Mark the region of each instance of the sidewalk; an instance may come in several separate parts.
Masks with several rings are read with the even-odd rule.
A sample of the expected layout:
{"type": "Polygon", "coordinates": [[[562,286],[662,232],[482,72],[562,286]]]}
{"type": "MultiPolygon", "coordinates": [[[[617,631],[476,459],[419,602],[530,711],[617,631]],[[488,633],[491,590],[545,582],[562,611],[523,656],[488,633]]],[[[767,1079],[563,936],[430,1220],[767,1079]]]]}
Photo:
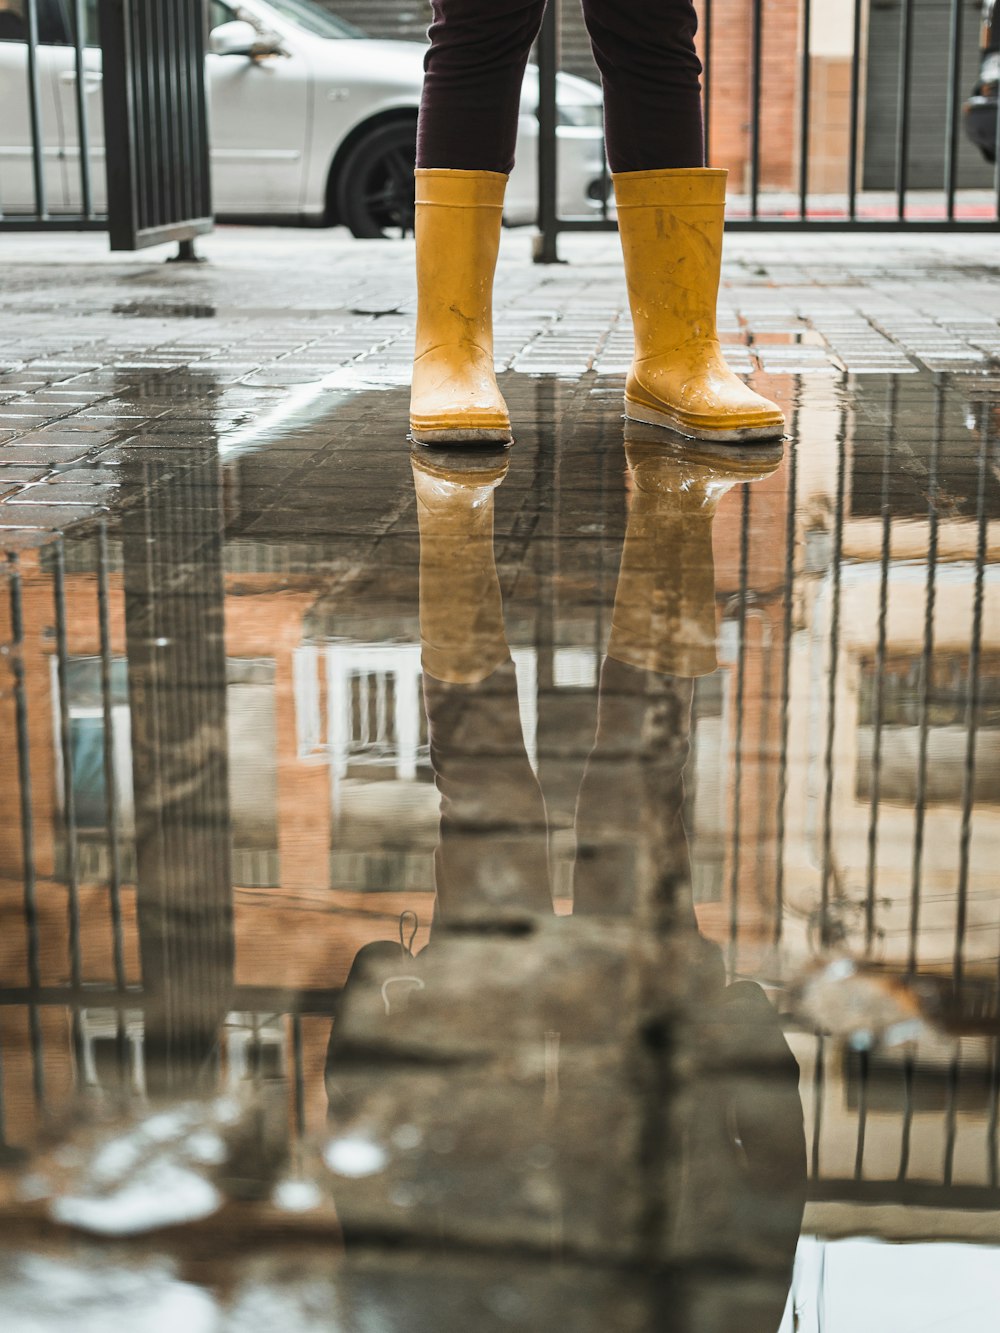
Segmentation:
{"type": "MultiPolygon", "coordinates": [[[[407,382],[414,312],[412,243],[359,243],[336,232],[222,228],[199,246],[208,262],[200,266],[167,265],[163,251],[112,256],[104,236],[5,238],[0,260],[0,524],[7,542],[66,527],[114,503],[114,451],[130,439],[166,436],[197,414],[199,387],[188,382],[182,402],[170,402],[170,379],[182,373],[199,380],[216,426],[244,430],[305,394],[402,386],[407,382]],[[139,383],[166,391],[148,414],[120,408],[121,394],[139,383]]],[[[802,377],[938,372],[984,375],[1000,352],[1000,297],[991,279],[1000,269],[1000,242],[991,237],[779,236],[765,234],[729,238],[719,323],[735,370],[802,377]]],[[[563,380],[624,374],[630,354],[630,331],[615,237],[563,237],[560,250],[570,262],[553,268],[531,265],[527,233],[506,233],[497,284],[497,359],[517,376],[556,376],[563,380]]],[[[404,439],[405,419],[399,415],[380,426],[404,439]]]]}
{"type": "MultiPolygon", "coordinates": [[[[713,452],[622,422],[622,382],[632,348],[616,238],[564,237],[562,266],[533,267],[527,234],[506,235],[497,286],[497,353],[517,439],[509,455],[446,455],[407,447],[406,424],[414,307],[412,243],[360,243],[320,231],[224,229],[202,243],[203,266],[106,253],[104,237],[8,240],[0,269],[0,860],[0,1167],[0,1211],[20,1308],[65,1313],[68,1289],[101,1333],[134,1333],[133,1309],[160,1311],[173,1289],[214,1333],[260,1326],[533,1333],[768,1328],[836,1300],[859,1327],[875,1280],[869,1252],[830,1237],[964,1241],[972,1263],[1000,1236],[996,1163],[1000,813],[1000,372],[1000,244],[994,238],[733,236],[725,269],[720,328],[732,364],[787,412],[784,447],[713,452]],[[149,1111],[166,1089],[178,1133],[149,1111]],[[207,1092],[212,1119],[184,1119],[207,1092]],[[159,1144],[133,1169],[134,1142],[159,1144]]],[[[879,1288],[950,1328],[952,1289],[915,1246],[912,1272],[888,1271],[879,1288]]]]}

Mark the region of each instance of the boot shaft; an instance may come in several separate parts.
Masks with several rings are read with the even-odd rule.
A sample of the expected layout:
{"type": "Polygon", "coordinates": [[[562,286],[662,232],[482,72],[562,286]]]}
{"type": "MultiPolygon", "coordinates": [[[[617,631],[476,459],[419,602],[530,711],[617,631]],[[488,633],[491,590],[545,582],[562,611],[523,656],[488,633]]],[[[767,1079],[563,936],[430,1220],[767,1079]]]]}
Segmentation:
{"type": "Polygon", "coordinates": [[[614,177],[619,223],[638,358],[661,353],[665,347],[716,340],[716,307],[720,280],[727,171],[706,168],[622,173],[614,177]]]}
{"type": "Polygon", "coordinates": [[[492,291],[500,241],[506,176],[491,172],[420,169],[416,170],[416,238],[418,305],[416,356],[438,346],[469,342],[492,355],[492,291]]]}

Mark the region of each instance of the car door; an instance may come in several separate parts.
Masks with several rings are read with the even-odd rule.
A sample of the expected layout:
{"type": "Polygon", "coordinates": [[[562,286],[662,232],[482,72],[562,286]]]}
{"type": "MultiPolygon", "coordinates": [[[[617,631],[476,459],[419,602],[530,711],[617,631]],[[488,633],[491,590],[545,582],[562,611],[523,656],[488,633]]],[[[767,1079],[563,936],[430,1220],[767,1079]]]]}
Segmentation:
{"type": "MultiPolygon", "coordinates": [[[[206,55],[210,114],[212,189],[214,210],[221,215],[274,215],[299,213],[302,202],[311,95],[308,60],[292,38],[285,37],[285,54],[255,60],[243,55],[206,55]]],[[[209,0],[210,28],[237,20],[235,9],[221,0],[209,0]]]]}
{"type": "MultiPolygon", "coordinates": [[[[32,127],[29,101],[27,27],[24,0],[0,0],[0,209],[9,214],[35,213],[37,207],[32,152],[32,127]]],[[[41,127],[42,173],[45,208],[52,213],[65,208],[64,177],[61,150],[58,111],[54,90],[53,66],[59,63],[60,43],[65,40],[61,10],[55,0],[39,0],[37,8],[39,45],[35,48],[41,127]]]]}

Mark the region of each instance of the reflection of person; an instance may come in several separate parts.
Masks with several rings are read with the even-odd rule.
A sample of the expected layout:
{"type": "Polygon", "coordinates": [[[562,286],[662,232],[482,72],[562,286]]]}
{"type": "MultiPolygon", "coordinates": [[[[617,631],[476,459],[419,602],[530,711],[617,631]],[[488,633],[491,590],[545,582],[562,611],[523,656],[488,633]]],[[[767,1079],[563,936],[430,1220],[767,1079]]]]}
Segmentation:
{"type": "MultiPolygon", "coordinates": [[[[584,0],[584,11],[604,87],[607,150],[614,182],[636,340],[636,358],[626,384],[626,414],[634,419],[671,427],[693,437],[726,441],[774,438],[783,434],[783,414],[729,371],[718,347],[715,310],[720,271],[726,171],[705,168],[699,65],[694,43],[697,21],[693,0],[584,0]]],[[[529,51],[540,25],[546,0],[432,0],[433,16],[418,130],[416,197],[418,320],[410,421],[413,438],[421,443],[511,439],[510,417],[493,373],[491,296],[507,177],[513,166],[521,84],[529,51]]]]}
{"type": "MultiPolygon", "coordinates": [[[[772,1333],[780,1319],[801,1218],[805,1142],[795,1064],[766,995],[752,982],[727,983],[720,950],[697,933],[683,808],[694,678],[715,670],[715,607],[711,527],[718,500],[735,482],[765,475],[778,461],[733,453],[723,467],[706,455],[679,457],[634,440],[628,447],[631,501],[608,652],[600,679],[597,733],[578,796],[573,921],[560,923],[562,953],[545,930],[516,944],[515,976],[550,972],[553,946],[571,990],[576,949],[604,931],[614,940],[618,922],[633,920],[650,943],[667,942],[674,994],[685,997],[672,1043],[690,1071],[683,1081],[663,1090],[662,1125],[671,1142],[663,1186],[670,1190],[672,1226],[664,1243],[674,1258],[743,1258],[770,1271],[770,1294],[732,1326],[772,1333]]],[[[491,930],[527,914],[539,920],[551,913],[545,804],[525,749],[492,546],[492,499],[505,471],[485,460],[452,465],[416,455],[414,469],[421,537],[421,630],[431,757],[442,804],[437,868],[438,914],[430,946],[419,958],[400,958],[398,946],[377,946],[389,964],[366,984],[363,967],[351,973],[341,1035],[334,1031],[328,1069],[333,1106],[358,1112],[358,1095],[338,1103],[337,1060],[359,1033],[371,1035],[388,1022],[405,1042],[407,1016],[393,1006],[393,986],[433,990],[443,975],[460,984],[448,953],[477,919],[491,930]]],[[[500,1006],[500,1037],[551,1025],[552,1000],[525,987],[517,992],[517,1018],[500,1006]]],[[[565,1135],[576,1134],[574,1116],[589,1094],[568,1065],[565,1135]]],[[[448,1025],[431,994],[414,1030],[425,1048],[434,1016],[448,1025]]],[[[469,998],[477,996],[478,978],[463,978],[469,998]]],[[[379,1106],[385,1111],[387,1087],[379,1081],[379,1106]]],[[[350,1235],[350,1199],[344,1213],[350,1235]]]]}
{"type": "Polygon", "coordinates": [[[23,0],[0,0],[0,41],[25,41],[27,37],[27,25],[24,17],[23,6],[23,0]]]}

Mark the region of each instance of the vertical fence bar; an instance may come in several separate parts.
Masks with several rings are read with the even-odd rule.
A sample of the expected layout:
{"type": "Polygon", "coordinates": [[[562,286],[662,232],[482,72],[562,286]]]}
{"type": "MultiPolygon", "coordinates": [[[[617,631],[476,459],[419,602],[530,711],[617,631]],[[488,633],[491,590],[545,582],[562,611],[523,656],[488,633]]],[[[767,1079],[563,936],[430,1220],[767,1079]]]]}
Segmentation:
{"type": "MultiPolygon", "coordinates": [[[[111,920],[113,973],[116,989],[121,997],[128,986],[124,958],[124,934],[121,895],[122,885],[120,830],[113,724],[112,671],[113,661],[110,625],[108,541],[106,523],[101,522],[97,539],[97,569],[100,660],[100,681],[103,721],[103,758],[105,789],[105,819],[108,842],[109,864],[109,896],[111,920]]],[[[120,1084],[127,1084],[129,1060],[126,1011],[121,1003],[116,1009],[116,1054],[120,1084]]]]}
{"type": "Polygon", "coordinates": [[[860,120],[860,92],[862,13],[862,0],[854,0],[851,67],[847,190],[848,194],[848,218],[852,222],[857,219],[857,185],[859,158],[860,120]]]}
{"type": "Polygon", "coordinates": [[[960,1077],[960,1047],[956,1041],[955,1052],[949,1064],[948,1073],[945,1121],[945,1141],[943,1159],[943,1182],[946,1187],[953,1185],[954,1162],[957,1132],[957,1108],[960,1077]]]}
{"type": "Polygon", "coordinates": [[[181,179],[182,191],[181,209],[184,216],[195,216],[195,145],[197,141],[192,116],[195,109],[196,90],[191,68],[191,53],[198,48],[194,26],[199,20],[187,6],[180,6],[177,18],[180,30],[180,50],[181,58],[177,74],[180,90],[180,105],[182,109],[179,129],[183,166],[181,179]]]}
{"type": "Polygon", "coordinates": [[[882,529],[880,555],[879,604],[874,680],[874,705],[871,777],[869,793],[870,806],[867,839],[867,864],[865,910],[865,950],[870,955],[874,944],[876,917],[876,897],[878,873],[878,839],[880,811],[885,667],[886,663],[888,594],[891,553],[891,517],[890,494],[891,465],[895,438],[896,403],[899,377],[892,376],[890,392],[890,425],[883,448],[880,506],[882,529]]]}
{"type": "Polygon", "coordinates": [[[38,220],[45,220],[48,216],[43,155],[44,151],[37,54],[39,39],[38,16],[38,0],[26,0],[25,16],[27,21],[27,71],[29,111],[32,140],[32,165],[36,210],[38,220]]]}
{"type": "Polygon", "coordinates": [[[901,222],[905,220],[905,204],[907,188],[909,143],[909,118],[911,97],[912,45],[913,12],[914,0],[902,0],[898,70],[896,126],[896,142],[895,185],[897,200],[897,220],[901,222]]]}
{"type": "Polygon", "coordinates": [[[116,988],[122,992],[126,987],[126,980],[121,892],[122,884],[120,822],[113,726],[112,674],[113,662],[110,620],[108,540],[106,523],[102,523],[99,530],[97,567],[99,624],[105,784],[105,814],[108,836],[110,871],[109,880],[113,938],[113,964],[116,988]]]}
{"type": "Polygon", "coordinates": [[[833,804],[834,788],[834,757],[837,703],[836,695],[839,673],[840,606],[841,601],[843,525],[845,497],[845,422],[842,418],[839,434],[834,538],[832,560],[830,655],[826,703],[827,707],[827,723],[824,764],[825,782],[823,807],[820,940],[824,948],[831,940],[829,912],[832,866],[833,804]]]}
{"type": "Polygon", "coordinates": [[[548,0],[538,38],[539,94],[538,111],[538,160],[539,236],[535,238],[533,259],[538,263],[558,263],[558,189],[557,96],[556,78],[559,61],[560,27],[559,0],[548,0]]]}
{"type": "Polygon", "coordinates": [[[966,738],[961,803],[957,913],[953,957],[953,980],[957,997],[963,983],[965,938],[967,929],[967,903],[971,862],[972,815],[975,802],[975,789],[981,657],[984,605],[984,587],[987,551],[988,513],[986,498],[989,461],[992,451],[992,432],[989,426],[990,414],[988,410],[982,414],[984,422],[978,460],[976,519],[977,530],[972,620],[967,674],[965,722],[966,738]]]}
{"type": "MultiPolygon", "coordinates": [[[[30,736],[25,677],[23,603],[20,567],[15,554],[7,556],[10,578],[11,634],[12,640],[11,664],[14,686],[20,818],[23,871],[23,903],[26,938],[26,967],[29,989],[33,997],[41,987],[39,929],[34,841],[33,803],[30,755],[30,736]]],[[[32,1055],[32,1081],[35,1104],[41,1108],[45,1103],[44,1055],[43,1039],[37,1002],[32,997],[28,1004],[29,1033],[32,1055]]]]}
{"type": "Polygon", "coordinates": [[[897,1182],[903,1182],[907,1179],[911,1152],[912,1126],[915,1107],[914,1102],[915,1063],[912,1051],[907,1051],[903,1063],[903,1122],[901,1130],[900,1158],[897,1173],[897,1182]]]}
{"type": "Polygon", "coordinates": [[[85,56],[86,24],[86,0],[74,0],[74,42],[76,115],[79,150],[79,167],[82,209],[84,216],[88,218],[93,217],[93,207],[89,152],[90,145],[86,79],[87,75],[85,56]]]}
{"type": "Polygon", "coordinates": [[[782,941],[784,920],[784,857],[786,834],[786,814],[788,783],[788,754],[791,688],[791,650],[794,621],[797,478],[797,456],[799,409],[796,402],[792,423],[792,444],[788,452],[788,490],[785,521],[785,581],[782,632],[782,671],[780,691],[780,723],[777,789],[775,885],[775,914],[773,940],[776,947],[782,941]]]}
{"type": "Polygon", "coordinates": [[[294,1089],[294,1113],[296,1130],[300,1138],[304,1136],[306,1128],[305,1113],[305,1083],[303,1063],[303,1047],[301,1017],[297,1011],[291,1014],[293,1057],[294,1089]]]}
{"type": "Polygon", "coordinates": [[[945,154],[945,181],[948,222],[954,222],[958,158],[960,112],[959,108],[962,59],[963,15],[963,0],[951,0],[950,29],[950,49],[945,154]]]}
{"type": "Polygon", "coordinates": [[[802,0],[802,13],[803,33],[800,69],[799,175],[798,185],[799,195],[799,216],[804,221],[807,216],[809,176],[809,158],[811,78],[811,0],[802,0]]]}
{"type": "Polygon", "coordinates": [[[810,1161],[810,1178],[814,1181],[820,1179],[821,1157],[820,1151],[823,1119],[822,1106],[825,1087],[825,1040],[822,1034],[816,1034],[816,1052],[813,1076],[813,1122],[810,1161]]]}
{"type": "Polygon", "coordinates": [[[176,110],[182,105],[178,98],[177,76],[177,27],[174,7],[169,3],[160,9],[163,37],[165,44],[165,56],[160,64],[163,80],[164,114],[162,128],[165,143],[161,143],[161,150],[165,147],[168,167],[167,176],[168,208],[170,217],[181,216],[181,207],[178,191],[183,189],[182,180],[182,157],[178,139],[181,123],[176,110]]]}
{"type": "Polygon", "coordinates": [[[7,1139],[4,1064],[4,1057],[2,1040],[0,1040],[0,1164],[6,1165],[9,1151],[7,1139]]]}
{"type": "Polygon", "coordinates": [[[712,72],[712,0],[703,0],[703,20],[702,24],[703,38],[701,45],[703,72],[703,127],[706,163],[711,166],[711,94],[712,72]]]}
{"type": "Polygon", "coordinates": [[[170,147],[170,124],[172,120],[167,73],[164,61],[159,53],[167,50],[168,36],[166,30],[165,8],[161,0],[148,0],[153,46],[148,55],[147,66],[154,99],[154,113],[151,119],[155,128],[155,154],[160,202],[158,217],[173,216],[172,178],[173,165],[170,147]]]}
{"type": "Polygon", "coordinates": [[[995,1189],[1000,1183],[1000,1157],[997,1150],[1000,1145],[1000,1070],[1000,1037],[994,1037],[992,1043],[992,1053],[990,1073],[989,1110],[986,1132],[987,1178],[990,1186],[995,1189]]]}
{"type": "Polygon", "coordinates": [[[911,977],[915,974],[918,963],[919,934],[925,833],[930,705],[934,670],[933,663],[935,628],[938,527],[937,498],[939,455],[943,422],[943,395],[939,385],[935,385],[935,417],[929,464],[928,497],[928,545],[920,693],[918,711],[918,756],[914,813],[914,831],[911,876],[911,895],[907,973],[911,977]]]}
{"type": "Polygon", "coordinates": [[[742,488],[741,503],[740,553],[737,625],[736,719],[734,738],[734,755],[733,816],[731,846],[732,861],[730,882],[729,967],[730,976],[736,972],[739,925],[739,884],[741,865],[743,741],[746,667],[746,632],[748,588],[750,487],[745,484],[742,488]]]}
{"type": "Polygon", "coordinates": [[[858,1095],[858,1120],[856,1136],[856,1146],[854,1168],[854,1181],[863,1180],[863,1170],[868,1112],[868,1098],[870,1071],[870,1059],[868,1050],[860,1050],[857,1059],[858,1095]]]}
{"type": "Polygon", "coordinates": [[[750,138],[750,213],[752,220],[757,221],[759,210],[761,127],[761,86],[763,23],[763,0],[752,0],[751,109],[750,138]]]}
{"type": "MultiPolygon", "coordinates": [[[[73,756],[69,706],[67,617],[65,589],[65,545],[60,539],[54,549],[53,583],[56,636],[60,753],[62,769],[63,819],[70,975],[73,989],[78,992],[82,984],[81,927],[79,884],[79,849],[73,773],[73,756]]],[[[72,1032],[77,1071],[83,1070],[81,1016],[79,1004],[75,1002],[72,1009],[72,1032]]]]}

